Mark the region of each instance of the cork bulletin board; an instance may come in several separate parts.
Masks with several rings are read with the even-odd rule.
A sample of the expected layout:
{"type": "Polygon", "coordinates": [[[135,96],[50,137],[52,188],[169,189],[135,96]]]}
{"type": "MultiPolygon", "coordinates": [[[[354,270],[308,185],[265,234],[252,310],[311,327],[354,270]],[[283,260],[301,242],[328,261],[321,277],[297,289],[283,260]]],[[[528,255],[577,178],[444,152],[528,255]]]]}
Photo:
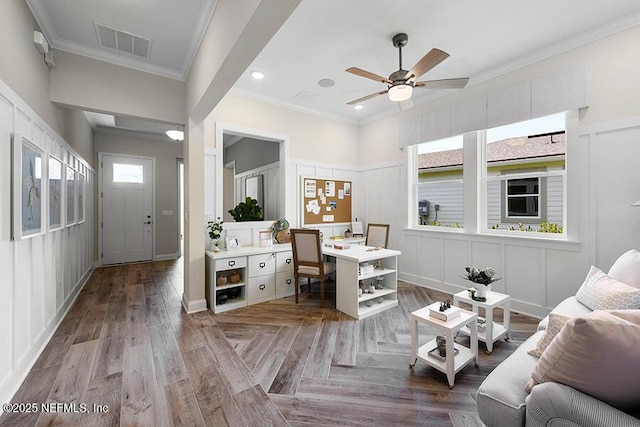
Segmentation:
{"type": "Polygon", "coordinates": [[[303,225],[351,223],[352,219],[352,182],[349,181],[327,178],[302,177],[302,201],[303,225]]]}

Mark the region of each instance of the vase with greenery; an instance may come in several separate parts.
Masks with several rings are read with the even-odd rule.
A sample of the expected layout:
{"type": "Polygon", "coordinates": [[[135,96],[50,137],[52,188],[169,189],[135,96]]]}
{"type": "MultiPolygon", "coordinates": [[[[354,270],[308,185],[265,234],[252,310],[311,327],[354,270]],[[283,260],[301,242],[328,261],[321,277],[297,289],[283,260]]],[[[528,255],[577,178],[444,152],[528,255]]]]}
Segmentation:
{"type": "Polygon", "coordinates": [[[258,204],[257,200],[250,197],[247,197],[244,202],[239,203],[236,207],[227,212],[233,217],[236,222],[247,221],[262,221],[262,208],[258,204]]]}
{"type": "Polygon", "coordinates": [[[209,236],[211,240],[212,244],[212,248],[215,252],[219,252],[219,240],[221,237],[223,229],[223,222],[220,217],[217,217],[215,221],[208,221],[207,225],[209,236]]]}
{"type": "Polygon", "coordinates": [[[488,267],[481,269],[474,267],[465,267],[466,275],[461,275],[461,277],[474,283],[473,287],[476,291],[472,298],[478,301],[486,301],[487,294],[491,289],[491,285],[492,283],[501,279],[495,277],[495,269],[488,267]]]}

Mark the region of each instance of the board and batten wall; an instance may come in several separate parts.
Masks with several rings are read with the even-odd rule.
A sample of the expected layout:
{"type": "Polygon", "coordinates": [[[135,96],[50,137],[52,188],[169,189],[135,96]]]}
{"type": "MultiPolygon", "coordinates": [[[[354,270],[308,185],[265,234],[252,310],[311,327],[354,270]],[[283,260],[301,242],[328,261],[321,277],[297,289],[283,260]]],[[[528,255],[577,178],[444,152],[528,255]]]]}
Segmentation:
{"type": "MultiPolygon", "coordinates": [[[[2,274],[0,282],[0,326],[0,401],[8,402],[53,334],[93,270],[94,193],[95,171],[37,114],[14,92],[0,80],[0,171],[2,178],[0,189],[0,267],[2,274]],[[75,158],[79,170],[86,175],[85,203],[85,222],[18,241],[11,241],[11,138],[14,133],[20,133],[45,150],[64,161],[75,158]]],[[[46,230],[48,215],[42,220],[46,230]]]]}
{"type": "Polygon", "coordinates": [[[470,284],[459,276],[466,265],[493,266],[503,278],[493,286],[495,290],[509,293],[513,298],[512,308],[541,317],[566,297],[576,293],[592,264],[606,272],[621,253],[632,248],[640,249],[640,208],[630,207],[640,196],[637,162],[640,155],[640,103],[635,102],[634,94],[640,92],[640,84],[632,72],[640,67],[640,57],[628,54],[640,39],[640,27],[636,26],[596,41],[588,43],[526,66],[520,66],[505,74],[470,86],[464,90],[400,113],[365,124],[360,129],[360,143],[372,148],[362,152],[367,186],[383,183],[382,190],[395,188],[401,195],[409,194],[409,180],[405,168],[407,156],[399,147],[400,127],[403,117],[463,104],[477,96],[510,87],[528,79],[560,72],[579,66],[588,65],[589,107],[580,111],[567,134],[569,139],[567,149],[567,221],[568,241],[546,240],[533,237],[512,237],[478,232],[473,211],[477,205],[477,188],[465,173],[464,194],[465,223],[470,230],[419,230],[409,226],[407,202],[382,206],[369,188],[366,204],[367,218],[378,223],[390,216],[400,218],[396,223],[400,228],[397,248],[401,250],[399,279],[450,292],[458,292],[470,284]],[[397,173],[371,166],[385,158],[396,161],[397,173]],[[401,177],[395,181],[386,180],[396,176],[401,177]]]}

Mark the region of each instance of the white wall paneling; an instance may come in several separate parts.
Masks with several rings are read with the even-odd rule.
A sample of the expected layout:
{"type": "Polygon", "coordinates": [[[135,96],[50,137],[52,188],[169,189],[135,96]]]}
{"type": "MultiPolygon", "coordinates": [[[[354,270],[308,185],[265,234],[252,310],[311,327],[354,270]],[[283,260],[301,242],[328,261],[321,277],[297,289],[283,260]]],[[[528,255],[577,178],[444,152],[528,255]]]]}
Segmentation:
{"type": "MultiPolygon", "coordinates": [[[[10,170],[11,134],[21,133],[50,153],[64,160],[61,154],[68,151],[74,156],[79,157],[37,114],[6,85],[0,80],[0,170],[3,178],[0,184],[0,270],[3,276],[0,282],[0,326],[0,383],[0,401],[8,402],[47,343],[93,269],[93,209],[95,173],[83,160],[76,165],[86,177],[85,206],[85,222],[18,241],[11,241],[11,200],[10,193],[11,177],[10,170]]],[[[48,229],[48,213],[43,219],[43,229],[48,229]]],[[[47,191],[42,191],[43,203],[47,203],[47,191]]]]}

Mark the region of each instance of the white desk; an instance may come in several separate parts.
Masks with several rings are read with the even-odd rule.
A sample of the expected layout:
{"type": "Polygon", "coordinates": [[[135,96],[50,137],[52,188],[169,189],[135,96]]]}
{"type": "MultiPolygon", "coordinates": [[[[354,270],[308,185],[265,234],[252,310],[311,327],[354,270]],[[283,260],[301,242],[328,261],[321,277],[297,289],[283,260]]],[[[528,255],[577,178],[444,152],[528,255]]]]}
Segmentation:
{"type": "Polygon", "coordinates": [[[397,294],[397,257],[402,253],[396,250],[384,249],[375,250],[374,248],[361,245],[351,245],[349,249],[338,249],[326,245],[322,247],[324,255],[336,257],[336,308],[341,311],[357,319],[361,319],[386,310],[398,305],[397,294]],[[360,281],[364,281],[366,284],[375,282],[377,277],[382,278],[383,289],[377,291],[373,294],[366,293],[359,297],[358,290],[360,281]],[[378,266],[371,273],[360,274],[360,264],[367,262],[378,266]],[[368,302],[374,301],[371,306],[366,306],[368,302]],[[377,302],[381,296],[383,302],[377,302]]]}
{"type": "MultiPolygon", "coordinates": [[[[235,251],[207,252],[207,298],[210,308],[217,313],[293,294],[293,270],[291,248],[291,244],[277,244],[270,248],[264,247],[243,247],[235,251]],[[220,287],[216,286],[217,273],[227,274],[226,271],[238,271],[242,278],[240,283],[227,285],[220,287]],[[223,291],[233,287],[242,287],[241,292],[237,298],[224,304],[217,304],[216,298],[217,291],[223,291]]],[[[353,243],[349,249],[336,249],[326,241],[322,248],[324,255],[336,257],[336,308],[341,311],[357,319],[364,318],[398,305],[397,296],[397,258],[402,252],[388,249],[374,250],[370,247],[353,243]],[[381,277],[383,288],[373,294],[365,293],[362,297],[358,296],[359,282],[374,283],[377,277],[381,277]],[[359,274],[359,264],[367,262],[380,266],[367,274],[359,274]],[[382,303],[376,302],[382,296],[382,303]]]]}

